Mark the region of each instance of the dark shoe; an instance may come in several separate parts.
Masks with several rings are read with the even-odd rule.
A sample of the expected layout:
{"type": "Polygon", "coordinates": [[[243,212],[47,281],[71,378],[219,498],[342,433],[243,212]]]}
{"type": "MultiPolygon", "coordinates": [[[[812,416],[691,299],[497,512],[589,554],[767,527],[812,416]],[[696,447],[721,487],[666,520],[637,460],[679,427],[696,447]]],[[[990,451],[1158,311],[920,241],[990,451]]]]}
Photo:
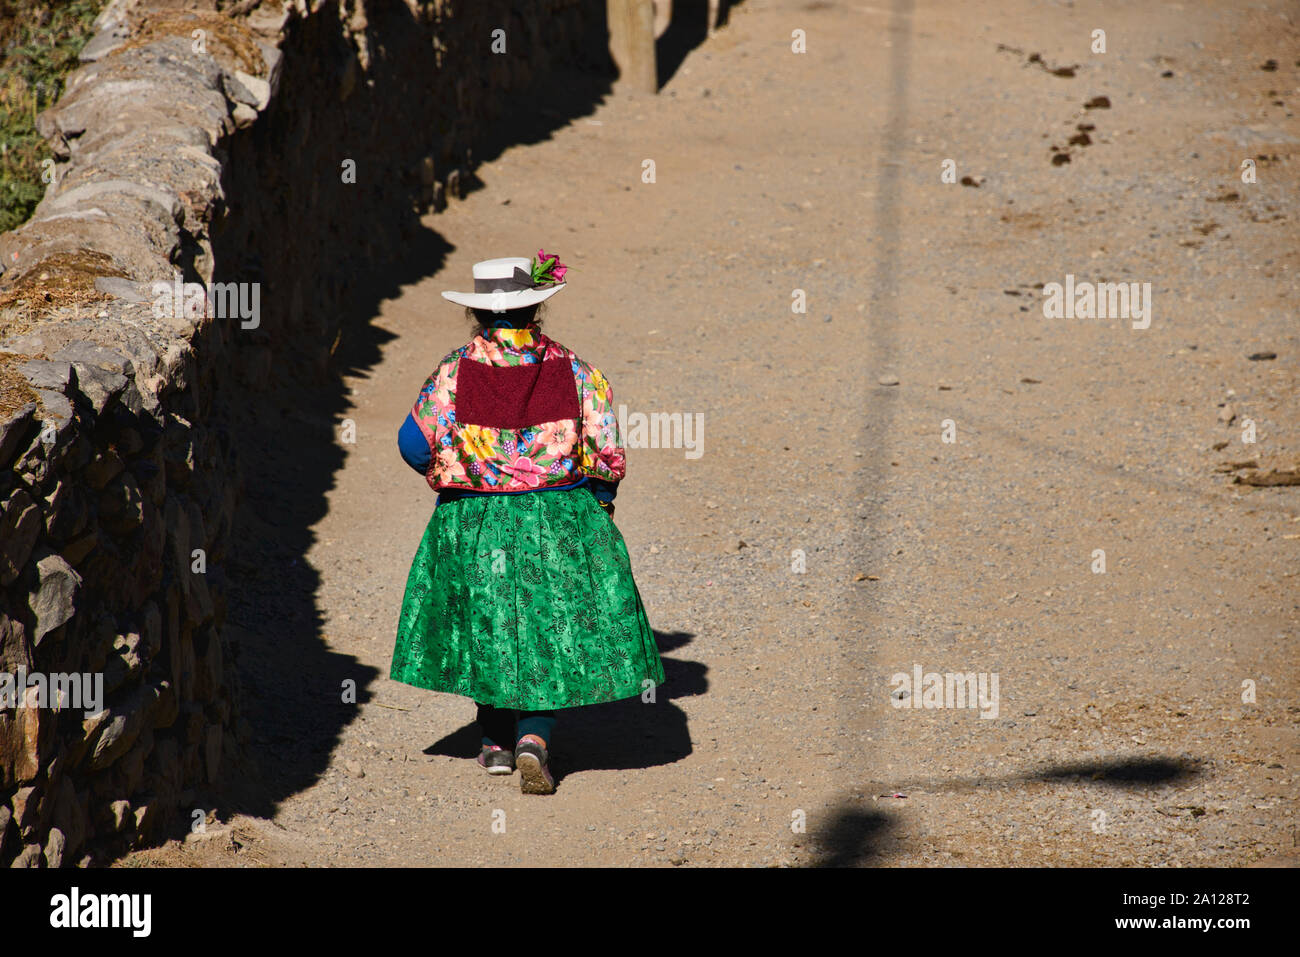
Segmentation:
{"type": "Polygon", "coordinates": [[[523,740],[516,744],[515,761],[521,776],[521,793],[530,794],[552,794],[555,790],[555,783],[548,767],[548,750],[533,741],[523,740]]]}
{"type": "Polygon", "coordinates": [[[477,759],[479,764],[486,769],[489,774],[496,775],[509,775],[515,770],[515,754],[496,745],[491,746],[483,746],[477,759]]]}

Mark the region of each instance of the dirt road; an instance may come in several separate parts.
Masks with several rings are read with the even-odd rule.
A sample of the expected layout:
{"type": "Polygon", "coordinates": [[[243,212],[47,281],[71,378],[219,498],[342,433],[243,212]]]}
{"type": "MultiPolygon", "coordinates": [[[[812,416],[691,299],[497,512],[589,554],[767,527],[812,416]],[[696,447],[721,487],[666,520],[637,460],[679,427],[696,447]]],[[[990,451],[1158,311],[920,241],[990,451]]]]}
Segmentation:
{"type": "Polygon", "coordinates": [[[300,569],[275,569],[276,588],[315,591],[304,619],[332,664],[300,672],[244,642],[244,688],[262,701],[256,794],[220,807],[205,834],[129,857],[125,864],[1084,865],[1239,865],[1296,855],[1299,488],[1236,485],[1224,462],[1292,468],[1300,457],[1296,240],[1298,27],[1284,5],[1048,2],[802,3],[748,0],[721,32],[691,54],[658,97],[617,96],[542,142],[510,149],[477,171],[485,186],[426,223],[451,246],[440,268],[381,307],[379,354],[347,380],[356,443],[343,445],[300,569]],[[540,245],[572,264],[570,287],[553,301],[547,332],[602,368],[628,412],[702,414],[703,449],[631,448],[617,515],[670,677],[654,705],[633,700],[566,717],[556,735],[559,793],[541,800],[476,768],[471,703],[387,680],[403,580],[434,496],[398,459],[394,434],[429,369],[469,334],[465,320],[437,291],[464,286],[475,259],[533,253],[540,245]],[[1044,288],[1064,283],[1137,282],[1150,316],[1046,316],[1044,288]],[[973,673],[976,704],[929,696],[894,675],[973,673]],[[291,730],[305,709],[337,720],[338,732],[306,756],[291,730]],[[338,701],[349,678],[361,688],[359,706],[338,701]],[[805,31],[807,53],[791,52],[793,30],[805,31]]]}

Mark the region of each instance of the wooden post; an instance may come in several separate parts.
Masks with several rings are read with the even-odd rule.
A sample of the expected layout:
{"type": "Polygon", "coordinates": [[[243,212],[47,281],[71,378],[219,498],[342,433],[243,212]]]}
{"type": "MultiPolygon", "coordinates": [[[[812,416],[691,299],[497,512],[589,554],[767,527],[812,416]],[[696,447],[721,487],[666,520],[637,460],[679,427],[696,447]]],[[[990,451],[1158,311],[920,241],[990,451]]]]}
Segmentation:
{"type": "Polygon", "coordinates": [[[655,15],[655,23],[654,30],[656,38],[660,37],[667,30],[672,18],[672,0],[653,0],[654,11],[655,15]]]}
{"type": "Polygon", "coordinates": [[[654,27],[654,0],[607,0],[607,16],[609,27],[611,53],[620,72],[620,83],[626,82],[632,89],[657,94],[657,72],[654,27]]]}

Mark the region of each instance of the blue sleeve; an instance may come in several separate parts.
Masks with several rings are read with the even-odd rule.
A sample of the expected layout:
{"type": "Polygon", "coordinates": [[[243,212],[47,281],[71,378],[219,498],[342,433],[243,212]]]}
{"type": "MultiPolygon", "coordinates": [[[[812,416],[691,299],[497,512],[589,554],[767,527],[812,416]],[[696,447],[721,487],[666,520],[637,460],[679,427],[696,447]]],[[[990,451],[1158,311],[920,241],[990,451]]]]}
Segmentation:
{"type": "Polygon", "coordinates": [[[399,430],[398,439],[399,452],[409,466],[423,475],[427,473],[432,455],[428,441],[411,414],[409,414],[399,430]]]}
{"type": "Polygon", "coordinates": [[[589,478],[588,483],[598,501],[608,503],[613,501],[617,493],[617,483],[594,478],[589,478]]]}

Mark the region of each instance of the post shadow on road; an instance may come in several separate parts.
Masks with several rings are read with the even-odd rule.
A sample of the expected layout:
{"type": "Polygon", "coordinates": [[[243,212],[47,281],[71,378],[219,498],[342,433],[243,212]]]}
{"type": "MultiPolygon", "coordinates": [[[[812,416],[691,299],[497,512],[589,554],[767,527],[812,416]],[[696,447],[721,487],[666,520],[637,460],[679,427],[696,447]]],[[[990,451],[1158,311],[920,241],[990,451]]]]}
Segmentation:
{"type": "MultiPolygon", "coordinates": [[[[689,53],[707,40],[708,32],[709,0],[672,0],[672,17],[665,31],[655,41],[657,86],[661,89],[669,82],[689,53]]],[[[739,4],[743,0],[718,0],[718,27],[729,23],[730,8],[739,4]]]]}
{"type": "Polygon", "coordinates": [[[810,867],[839,867],[862,866],[881,862],[888,856],[883,843],[897,827],[896,816],[877,810],[860,810],[845,806],[835,810],[810,833],[810,840],[816,853],[810,867]]]}
{"type": "MultiPolygon", "coordinates": [[[[853,340],[865,382],[892,368],[900,353],[898,334],[902,252],[901,243],[906,216],[901,206],[903,169],[891,160],[909,141],[911,45],[914,0],[888,0],[889,15],[881,33],[894,35],[887,55],[886,82],[871,93],[887,104],[882,126],[861,129],[862,142],[874,143],[880,160],[870,209],[846,197],[846,206],[859,205],[853,212],[869,223],[876,247],[872,258],[844,264],[845,275],[858,277],[873,297],[872,320],[864,329],[865,335],[853,340]]],[[[884,809],[856,807],[854,792],[848,792],[825,816],[808,822],[808,842],[814,851],[812,866],[844,867],[880,863],[892,853],[898,841],[882,842],[898,824],[884,809]]],[[[877,493],[894,482],[888,455],[870,453],[854,467],[854,498],[861,503],[858,519],[850,528],[850,547],[864,567],[883,562],[882,543],[888,541],[887,517],[877,493]]],[[[841,642],[838,666],[840,690],[836,697],[842,725],[850,728],[858,717],[860,673],[873,671],[877,655],[862,639],[841,642]]],[[[898,427],[900,394],[896,389],[884,388],[869,394],[869,405],[863,409],[854,447],[874,450],[888,448],[898,427]]],[[[853,622],[867,624],[850,633],[864,638],[875,630],[872,626],[890,614],[879,592],[852,591],[853,622]]]]}
{"type": "Polygon", "coordinates": [[[1020,776],[1022,781],[1057,781],[1078,778],[1110,787],[1125,789],[1184,783],[1202,773],[1203,763],[1196,759],[1155,756],[1118,758],[1096,761],[1084,761],[1053,764],[1020,776]]]}
{"type": "Polygon", "coordinates": [[[863,800],[882,794],[920,792],[936,794],[977,792],[981,790],[1004,790],[1030,783],[1056,782],[1085,787],[1094,785],[1126,790],[1137,790],[1187,782],[1202,773],[1204,763],[1195,758],[1156,756],[1130,756],[1091,761],[1051,763],[1036,769],[1005,775],[966,777],[953,776],[936,779],[867,783],[859,785],[855,793],[845,795],[830,813],[809,827],[809,842],[816,852],[810,866],[827,867],[870,866],[883,863],[901,849],[902,843],[895,838],[886,848],[881,842],[898,825],[896,816],[877,810],[862,810],[855,806],[863,800]]]}
{"type": "MultiPolygon", "coordinates": [[[[707,666],[697,662],[674,659],[662,654],[687,644],[693,637],[692,633],[654,631],[665,669],[665,683],[657,688],[655,703],[644,703],[639,696],[604,704],[561,710],[556,729],[556,745],[552,771],[558,781],[569,774],[593,770],[631,770],[670,764],[691,755],[692,747],[685,713],[671,702],[676,699],[707,693],[707,666]]],[[[479,732],[472,721],[424,749],[424,754],[468,758],[478,755],[480,744],[479,732]]]]}

